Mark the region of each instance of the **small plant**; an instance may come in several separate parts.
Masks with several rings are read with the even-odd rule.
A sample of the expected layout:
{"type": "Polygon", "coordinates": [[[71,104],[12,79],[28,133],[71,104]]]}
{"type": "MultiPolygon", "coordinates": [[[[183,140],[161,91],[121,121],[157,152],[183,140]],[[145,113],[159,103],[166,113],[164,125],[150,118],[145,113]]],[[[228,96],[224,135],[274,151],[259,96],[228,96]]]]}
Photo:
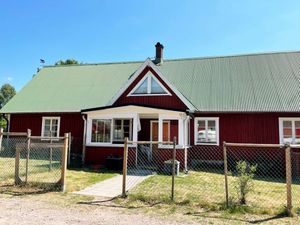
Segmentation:
{"type": "Polygon", "coordinates": [[[255,174],[257,168],[257,164],[255,165],[251,165],[249,164],[245,161],[240,161],[236,163],[237,177],[237,182],[235,186],[236,189],[238,193],[239,202],[241,205],[245,205],[246,203],[246,198],[247,194],[253,190],[253,185],[252,181],[255,174]]]}

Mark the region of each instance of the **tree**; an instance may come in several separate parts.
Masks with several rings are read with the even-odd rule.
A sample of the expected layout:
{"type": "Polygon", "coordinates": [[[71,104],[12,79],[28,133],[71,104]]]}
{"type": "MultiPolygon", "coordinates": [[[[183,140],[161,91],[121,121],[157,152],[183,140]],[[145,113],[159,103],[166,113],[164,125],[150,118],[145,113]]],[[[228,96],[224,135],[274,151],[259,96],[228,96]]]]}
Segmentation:
{"type": "Polygon", "coordinates": [[[77,60],[73,59],[68,59],[64,60],[60,60],[55,63],[55,65],[68,65],[75,64],[79,64],[79,62],[77,60]]]}
{"type": "Polygon", "coordinates": [[[16,93],[15,89],[12,85],[8,84],[4,84],[0,89],[0,108],[2,108],[16,93]]]}
{"type": "MultiPolygon", "coordinates": [[[[2,108],[16,93],[15,89],[12,85],[8,84],[4,84],[0,89],[0,108],[2,108]]],[[[5,119],[4,119],[2,115],[0,118],[0,127],[5,128],[7,123],[5,119]]]]}

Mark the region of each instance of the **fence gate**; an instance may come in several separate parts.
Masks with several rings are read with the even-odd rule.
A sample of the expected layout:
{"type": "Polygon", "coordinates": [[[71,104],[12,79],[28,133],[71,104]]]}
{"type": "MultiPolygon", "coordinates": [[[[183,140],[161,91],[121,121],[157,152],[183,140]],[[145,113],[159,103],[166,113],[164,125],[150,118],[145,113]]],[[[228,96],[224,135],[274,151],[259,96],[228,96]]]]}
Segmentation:
{"type": "Polygon", "coordinates": [[[18,185],[24,188],[34,188],[52,190],[65,190],[66,171],[69,135],[68,133],[63,137],[48,137],[32,136],[30,130],[25,133],[11,133],[0,132],[0,177],[0,188],[11,185],[18,185]]]}

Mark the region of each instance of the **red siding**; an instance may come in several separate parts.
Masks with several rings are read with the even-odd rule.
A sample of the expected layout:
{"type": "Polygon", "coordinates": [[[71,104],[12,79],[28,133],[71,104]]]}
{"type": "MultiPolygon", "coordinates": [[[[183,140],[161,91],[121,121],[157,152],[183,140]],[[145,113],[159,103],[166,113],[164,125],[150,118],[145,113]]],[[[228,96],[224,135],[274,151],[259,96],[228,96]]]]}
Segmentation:
{"type": "MultiPolygon", "coordinates": [[[[220,145],[224,141],[228,142],[245,143],[252,143],[279,144],[279,117],[300,117],[300,113],[240,113],[232,113],[222,114],[198,114],[194,117],[219,117],[219,125],[220,145]]],[[[191,132],[190,139],[192,146],[194,143],[194,123],[192,119],[191,124],[191,132]]]]}
{"type": "Polygon", "coordinates": [[[124,149],[123,147],[92,147],[88,146],[86,147],[85,164],[96,165],[104,165],[105,163],[105,159],[110,156],[123,157],[123,153],[124,149]]]}
{"type": "Polygon", "coordinates": [[[178,110],[184,110],[184,112],[187,108],[185,105],[175,94],[167,85],[155,72],[152,68],[148,67],[146,67],[136,79],[128,88],[119,98],[115,103],[114,106],[126,105],[131,104],[137,104],[150,106],[155,107],[160,107],[178,110]],[[148,71],[151,71],[156,78],[165,86],[172,95],[173,96],[134,96],[126,97],[129,93],[144,76],[148,71]]]}
{"type": "MultiPolygon", "coordinates": [[[[222,145],[223,141],[235,143],[252,143],[275,144],[279,144],[279,117],[300,117],[300,113],[247,113],[241,114],[233,113],[229,114],[198,114],[194,117],[219,117],[219,146],[199,145],[194,145],[194,120],[191,121],[190,134],[190,142],[192,146],[189,150],[189,160],[193,159],[214,160],[223,160],[223,152],[222,145]]],[[[262,153],[260,149],[252,149],[251,151],[247,151],[247,155],[248,159],[259,156],[262,153]]],[[[279,157],[277,153],[279,149],[268,149],[269,156],[274,158],[279,157]]],[[[238,153],[242,155],[242,150],[238,153]]]]}
{"type": "Polygon", "coordinates": [[[81,113],[62,113],[64,114],[56,113],[47,113],[43,114],[11,114],[10,125],[10,132],[26,132],[28,128],[32,130],[32,135],[37,136],[41,136],[42,122],[42,116],[60,116],[60,136],[62,136],[66,133],[71,132],[72,138],[72,153],[81,154],[82,152],[82,143],[84,124],[81,113]]]}

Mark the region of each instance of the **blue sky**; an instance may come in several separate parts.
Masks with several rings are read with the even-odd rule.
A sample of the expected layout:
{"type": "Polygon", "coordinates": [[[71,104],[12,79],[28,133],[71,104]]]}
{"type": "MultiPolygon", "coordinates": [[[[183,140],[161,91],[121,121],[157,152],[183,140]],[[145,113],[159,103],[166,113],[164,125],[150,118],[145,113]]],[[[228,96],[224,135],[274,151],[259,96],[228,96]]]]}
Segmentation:
{"type": "Polygon", "coordinates": [[[40,65],[39,58],[45,59],[46,64],[52,64],[61,59],[73,58],[85,63],[143,60],[154,55],[154,45],[158,40],[165,45],[165,58],[179,58],[235,54],[270,51],[300,50],[300,1],[253,0],[249,1],[211,0],[204,1],[198,0],[169,0],[136,1],[92,0],[79,1],[63,0],[40,1],[32,0],[22,1],[11,0],[1,2],[0,13],[0,26],[1,30],[0,41],[0,84],[10,83],[20,90],[32,77],[40,65]]]}

